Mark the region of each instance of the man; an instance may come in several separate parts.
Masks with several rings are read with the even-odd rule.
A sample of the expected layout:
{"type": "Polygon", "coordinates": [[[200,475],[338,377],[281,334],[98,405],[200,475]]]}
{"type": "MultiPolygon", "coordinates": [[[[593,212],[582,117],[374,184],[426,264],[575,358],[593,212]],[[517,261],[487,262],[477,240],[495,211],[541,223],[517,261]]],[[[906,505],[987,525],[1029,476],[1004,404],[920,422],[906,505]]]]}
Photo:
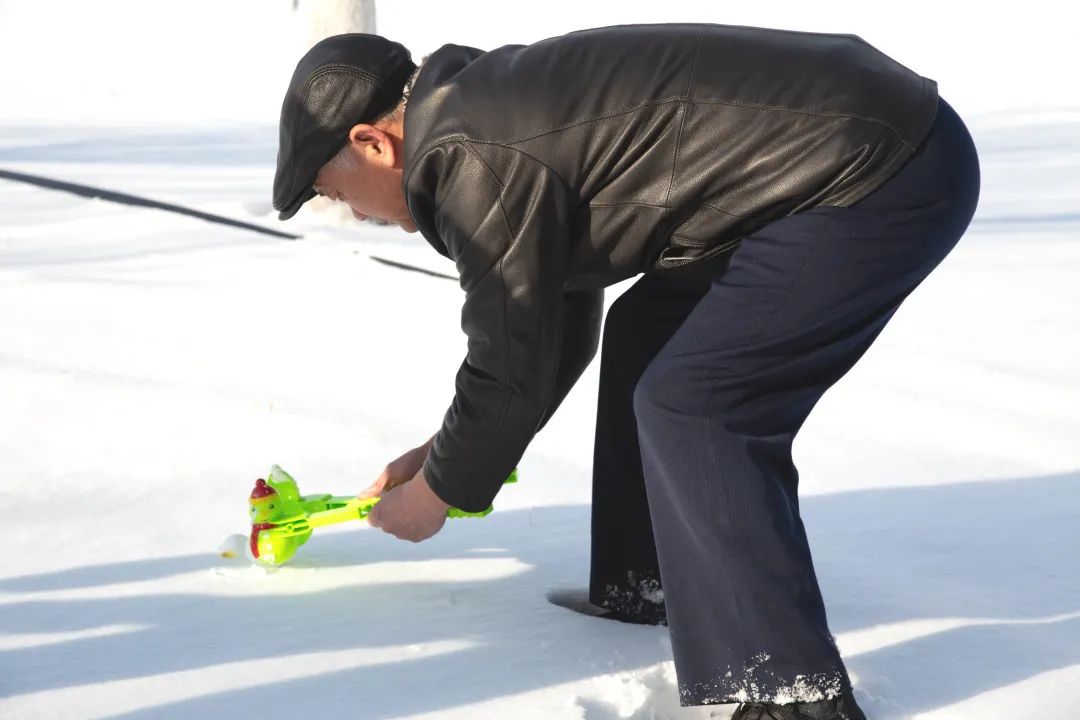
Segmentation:
{"type": "Polygon", "coordinates": [[[863,718],[828,625],[799,512],[792,440],[818,399],[860,358],[905,298],[952,249],[973,216],[979,191],[979,165],[971,138],[932,80],[917,75],[856,37],[713,25],[651,25],[594,29],[490,51],[446,44],[417,70],[404,47],[373,35],[338,36],[319,43],[300,61],[283,105],[274,204],[284,220],[317,193],[348,202],[357,218],[380,218],[422,235],[438,252],[455,260],[465,295],[461,320],[469,345],[443,425],[429,441],[392,462],[368,492],[382,494],[370,522],[399,537],[419,542],[440,530],[448,507],[484,509],[597,349],[604,286],[643,274],[611,307],[604,328],[594,466],[591,602],[616,620],[668,624],[683,705],[742,702],[735,718],[863,718]]]}

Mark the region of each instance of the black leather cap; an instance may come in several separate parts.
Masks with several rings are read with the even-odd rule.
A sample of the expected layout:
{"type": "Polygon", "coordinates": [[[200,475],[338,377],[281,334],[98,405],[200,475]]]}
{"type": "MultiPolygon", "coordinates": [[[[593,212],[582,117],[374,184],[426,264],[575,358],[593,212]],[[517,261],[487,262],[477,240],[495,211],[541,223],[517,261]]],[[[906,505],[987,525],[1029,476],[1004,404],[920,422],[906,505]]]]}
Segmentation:
{"type": "Polygon", "coordinates": [[[304,203],[316,195],[312,187],[319,169],[345,145],[349,130],[356,124],[370,122],[391,108],[400,100],[405,83],[416,67],[407,48],[377,35],[352,33],[329,37],[316,44],[305,54],[296,67],[282,105],[279,132],[279,145],[273,191],[273,205],[282,221],[292,217],[304,203]]]}

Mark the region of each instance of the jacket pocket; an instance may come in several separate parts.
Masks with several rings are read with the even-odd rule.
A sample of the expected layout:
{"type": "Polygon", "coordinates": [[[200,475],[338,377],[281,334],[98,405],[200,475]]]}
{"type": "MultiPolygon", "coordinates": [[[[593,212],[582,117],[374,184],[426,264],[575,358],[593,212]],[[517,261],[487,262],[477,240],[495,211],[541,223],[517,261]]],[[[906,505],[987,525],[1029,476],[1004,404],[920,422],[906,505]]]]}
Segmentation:
{"type": "Polygon", "coordinates": [[[665,247],[654,262],[654,269],[673,269],[712,258],[734,248],[740,243],[743,237],[751,232],[755,224],[747,219],[727,212],[708,204],[701,204],[687,216],[675,220],[665,247]]]}
{"type": "Polygon", "coordinates": [[[742,241],[741,237],[713,244],[707,241],[698,240],[681,236],[673,236],[670,245],[662,251],[654,265],[657,270],[669,270],[682,267],[690,264],[707,260],[733,249],[742,241]]]}

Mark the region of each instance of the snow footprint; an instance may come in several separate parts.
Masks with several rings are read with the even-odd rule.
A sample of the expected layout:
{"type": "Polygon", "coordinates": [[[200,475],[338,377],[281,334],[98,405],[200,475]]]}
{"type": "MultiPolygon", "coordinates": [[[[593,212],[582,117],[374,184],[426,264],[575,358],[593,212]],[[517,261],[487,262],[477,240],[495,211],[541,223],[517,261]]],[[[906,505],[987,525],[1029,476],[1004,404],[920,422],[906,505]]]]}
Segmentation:
{"type": "Polygon", "coordinates": [[[581,711],[581,720],[728,720],[735,706],[680,707],[673,662],[669,661],[645,670],[619,673],[594,679],[595,692],[575,698],[574,705],[581,711]]]}

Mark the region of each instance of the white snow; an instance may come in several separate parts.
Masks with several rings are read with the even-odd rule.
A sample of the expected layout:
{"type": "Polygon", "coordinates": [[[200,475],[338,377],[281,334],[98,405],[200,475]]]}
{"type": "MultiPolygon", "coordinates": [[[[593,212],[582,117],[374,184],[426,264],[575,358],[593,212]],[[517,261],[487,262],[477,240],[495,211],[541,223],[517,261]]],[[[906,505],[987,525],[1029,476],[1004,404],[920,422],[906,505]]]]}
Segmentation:
{"type": "MultiPolygon", "coordinates": [[[[454,273],[420,236],[354,222],[341,207],[278,224],[269,206],[280,96],[304,43],[289,0],[58,3],[11,0],[0,6],[0,168],[127,191],[304,235],[298,242],[0,180],[0,496],[5,540],[0,562],[0,718],[191,718],[292,717],[639,720],[727,717],[731,707],[679,709],[667,630],[582,618],[545,602],[549,589],[585,585],[588,569],[590,474],[597,362],[521,461],[519,484],[504,489],[487,519],[451,521],[435,539],[413,546],[359,524],[320,529],[289,565],[272,572],[217,554],[222,538],[247,531],[246,499],[255,479],[281,463],[307,492],[354,493],[368,486],[388,462],[438,429],[464,349],[457,283],[384,266],[371,255],[454,273]]],[[[996,18],[926,2],[890,15],[861,2],[715,10],[672,2],[641,12],[610,4],[548,3],[538,12],[479,3],[378,5],[379,30],[424,54],[445,40],[482,46],[529,41],[582,26],[681,19],[856,33],[940,84],[942,93],[968,120],[982,157],[983,199],[968,234],[937,271],[912,295],[865,357],[820,403],[796,441],[804,514],[833,629],[864,707],[872,718],[1042,718],[1080,702],[1080,85],[1062,77],[1080,65],[1075,18],[1038,1],[996,18]]]]}

